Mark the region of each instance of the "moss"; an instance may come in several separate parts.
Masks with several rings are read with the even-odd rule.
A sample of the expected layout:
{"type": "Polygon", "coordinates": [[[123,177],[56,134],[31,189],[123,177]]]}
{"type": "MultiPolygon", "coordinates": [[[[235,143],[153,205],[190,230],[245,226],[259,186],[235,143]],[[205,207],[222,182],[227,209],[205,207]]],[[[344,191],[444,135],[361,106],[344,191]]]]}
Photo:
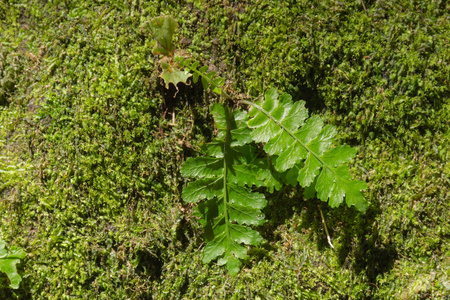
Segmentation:
{"type": "Polygon", "coordinates": [[[6,277],[0,277],[0,294],[9,299],[65,299],[72,298],[125,299],[162,299],[227,298],[231,299],[346,298],[440,298],[448,293],[449,187],[449,70],[447,2],[407,1],[365,1],[366,11],[359,2],[309,1],[131,1],[118,6],[94,0],[57,2],[14,0],[0,6],[0,170],[0,207],[0,233],[10,245],[24,248],[29,255],[19,267],[24,277],[20,290],[9,290],[6,277]],[[365,216],[346,208],[331,210],[317,200],[303,201],[297,188],[269,196],[268,222],[259,229],[268,242],[253,252],[237,279],[227,276],[221,267],[202,265],[198,254],[202,247],[201,229],[190,208],[179,198],[183,181],[178,166],[212,135],[208,104],[217,100],[197,87],[187,88],[175,100],[161,85],[151,52],[154,43],[142,24],[158,14],[172,14],[181,24],[176,44],[214,70],[218,71],[237,92],[258,95],[266,88],[275,87],[306,101],[310,109],[339,127],[340,139],[360,149],[352,170],[356,177],[367,179],[370,186],[366,196],[372,204],[365,216]],[[318,208],[323,210],[335,250],[329,249],[318,208]],[[177,126],[169,126],[173,109],[177,126]]]}

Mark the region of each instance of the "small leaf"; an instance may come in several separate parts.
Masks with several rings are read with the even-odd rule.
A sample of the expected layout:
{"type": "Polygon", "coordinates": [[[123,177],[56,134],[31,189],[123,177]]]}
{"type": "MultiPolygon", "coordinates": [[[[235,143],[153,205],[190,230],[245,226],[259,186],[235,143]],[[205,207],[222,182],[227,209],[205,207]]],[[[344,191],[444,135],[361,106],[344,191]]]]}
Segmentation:
{"type": "Polygon", "coordinates": [[[245,244],[250,245],[255,245],[261,242],[262,238],[257,231],[254,230],[249,227],[241,225],[234,224],[230,224],[230,235],[232,239],[236,242],[245,244]]]}
{"type": "Polygon", "coordinates": [[[193,75],[193,82],[194,84],[198,82],[199,76],[200,75],[196,72],[194,72],[193,75]]]}
{"type": "MultiPolygon", "coordinates": [[[[227,269],[230,274],[230,275],[235,276],[237,275],[240,269],[241,263],[239,259],[240,258],[236,258],[233,256],[227,256],[227,261],[226,263],[227,269]]],[[[245,248],[243,247],[239,247],[240,249],[245,248]]]]}
{"type": "Polygon", "coordinates": [[[178,91],[177,83],[181,82],[187,84],[187,82],[188,78],[192,75],[187,71],[181,71],[174,67],[170,70],[166,68],[160,76],[163,80],[164,80],[166,89],[169,89],[169,84],[172,83],[178,91]]]}
{"type": "Polygon", "coordinates": [[[261,225],[265,222],[264,218],[264,214],[261,213],[260,209],[253,208],[249,206],[248,206],[229,204],[230,214],[230,220],[236,222],[240,224],[255,225],[261,225]]]}
{"type": "Polygon", "coordinates": [[[348,145],[344,145],[342,146],[338,146],[323,154],[322,158],[325,162],[327,164],[334,167],[341,165],[349,161],[353,158],[356,153],[355,149],[348,146],[348,145]]]}
{"type": "Polygon", "coordinates": [[[213,79],[216,75],[216,71],[211,71],[207,73],[206,75],[210,80],[214,80],[213,79]]]}
{"type": "Polygon", "coordinates": [[[228,180],[241,186],[248,185],[246,186],[250,186],[254,185],[257,186],[261,186],[261,181],[260,183],[257,179],[256,180],[258,171],[255,166],[247,165],[239,164],[241,165],[237,165],[233,166],[229,169],[228,180]]]}
{"type": "Polygon", "coordinates": [[[209,178],[220,175],[223,171],[223,162],[220,158],[200,157],[194,158],[189,158],[182,166],[180,170],[183,176],[192,178],[197,177],[202,177],[209,178]]]}
{"type": "MultiPolygon", "coordinates": [[[[308,118],[308,113],[304,106],[306,102],[302,101],[299,101],[295,103],[294,104],[290,110],[290,113],[282,120],[281,121],[282,125],[289,131],[293,131],[294,132],[298,127],[303,125],[304,121],[308,118]]],[[[284,100],[283,102],[284,102],[288,100],[284,100]]]]}
{"type": "Polygon", "coordinates": [[[323,201],[328,201],[328,198],[333,188],[334,182],[334,178],[333,174],[330,169],[326,168],[324,168],[318,177],[316,185],[317,197],[318,198],[323,201]]]}
{"type": "MultiPolygon", "coordinates": [[[[280,190],[283,185],[282,175],[274,169],[269,159],[270,158],[261,158],[263,159],[258,159],[255,163],[258,169],[258,180],[264,183],[264,185],[271,194],[275,190],[280,190]]],[[[294,180],[296,184],[296,175],[294,180]]]]}
{"type": "Polygon", "coordinates": [[[345,188],[344,186],[346,193],[346,202],[348,206],[349,207],[353,205],[354,205],[356,209],[362,212],[366,211],[368,207],[368,204],[364,197],[363,193],[360,191],[367,189],[367,184],[363,181],[349,181],[347,186],[345,188]]]}
{"type": "Polygon", "coordinates": [[[298,182],[299,182],[301,186],[305,187],[310,185],[314,180],[316,176],[317,176],[322,165],[319,160],[316,159],[312,153],[308,153],[308,155],[303,168],[299,171],[298,176],[298,182]]]}
{"type": "Polygon", "coordinates": [[[308,120],[305,125],[298,130],[295,134],[295,135],[303,144],[307,144],[317,137],[321,131],[323,126],[323,122],[320,118],[319,116],[313,116],[308,119],[308,120]]]}
{"type": "MultiPolygon", "coordinates": [[[[220,104],[213,104],[211,110],[212,115],[213,115],[216,127],[223,132],[226,131],[229,126],[231,126],[231,123],[229,123],[230,112],[228,108],[220,104]]],[[[229,130],[233,129],[235,128],[229,128],[231,129],[229,130]]]]}
{"type": "Polygon", "coordinates": [[[263,104],[262,108],[269,112],[273,110],[278,104],[278,97],[279,95],[276,89],[274,88],[267,90],[265,94],[265,101],[263,104]]]}
{"type": "Polygon", "coordinates": [[[201,147],[201,148],[204,153],[204,155],[213,157],[218,158],[223,158],[223,151],[224,143],[225,142],[216,140],[212,142],[207,144],[203,144],[201,147]]]}
{"type": "Polygon", "coordinates": [[[307,150],[301,145],[297,143],[292,143],[291,145],[284,149],[287,149],[281,153],[277,159],[275,167],[276,171],[283,172],[290,168],[291,168],[296,164],[300,162],[302,158],[306,157],[307,153],[307,150]]]}
{"type": "Polygon", "coordinates": [[[299,172],[302,167],[300,164],[297,164],[295,165],[284,173],[282,175],[283,181],[290,185],[295,186],[298,184],[299,180],[299,172]]]}
{"type": "Polygon", "coordinates": [[[203,250],[202,255],[203,253],[203,261],[204,263],[208,263],[220,256],[224,253],[227,247],[226,243],[224,242],[226,239],[225,231],[223,231],[223,233],[219,235],[217,235],[213,241],[209,242],[203,250]]]}
{"type": "Polygon", "coordinates": [[[333,139],[336,136],[337,132],[335,128],[331,125],[327,125],[321,130],[319,135],[312,141],[308,144],[308,148],[313,152],[320,155],[325,151],[331,147],[333,139]]]}
{"type": "Polygon", "coordinates": [[[153,54],[158,55],[173,56],[175,47],[172,42],[173,35],[178,26],[177,22],[170,16],[159,16],[161,17],[156,17],[151,20],[149,24],[150,29],[154,38],[156,39],[157,43],[153,50],[153,54]]]}
{"type": "Polygon", "coordinates": [[[213,92],[220,95],[222,93],[222,89],[221,88],[223,85],[225,81],[225,79],[220,77],[218,77],[214,79],[211,85],[212,85],[213,89],[212,90],[213,92]]]}
{"type": "Polygon", "coordinates": [[[221,87],[224,85],[225,81],[225,79],[220,77],[218,77],[213,80],[213,84],[216,86],[221,87]]]}
{"type": "Polygon", "coordinates": [[[237,129],[231,130],[232,135],[234,139],[231,143],[231,146],[242,146],[252,142],[251,132],[250,128],[246,127],[242,127],[237,129]]]}
{"type": "Polygon", "coordinates": [[[193,182],[189,183],[187,187],[183,188],[182,197],[186,202],[193,203],[200,201],[203,199],[211,199],[221,194],[222,188],[222,178],[210,178],[198,180],[193,182]]]}
{"type": "Polygon", "coordinates": [[[8,277],[11,283],[11,287],[14,289],[18,289],[20,284],[22,280],[21,276],[18,274],[16,266],[25,256],[25,252],[20,249],[14,248],[9,251],[6,248],[6,244],[0,237],[0,272],[4,272],[8,277]]]}
{"type": "Polygon", "coordinates": [[[275,137],[271,143],[267,143],[264,147],[264,149],[268,155],[273,155],[276,153],[282,153],[285,149],[285,145],[291,143],[292,141],[292,137],[287,132],[283,131],[275,137]]]}
{"type": "Polygon", "coordinates": [[[230,204],[237,204],[243,206],[248,206],[254,208],[262,209],[266,206],[267,202],[263,194],[256,192],[252,192],[250,188],[245,187],[241,187],[236,185],[230,185],[228,190],[230,198],[230,204]]]}

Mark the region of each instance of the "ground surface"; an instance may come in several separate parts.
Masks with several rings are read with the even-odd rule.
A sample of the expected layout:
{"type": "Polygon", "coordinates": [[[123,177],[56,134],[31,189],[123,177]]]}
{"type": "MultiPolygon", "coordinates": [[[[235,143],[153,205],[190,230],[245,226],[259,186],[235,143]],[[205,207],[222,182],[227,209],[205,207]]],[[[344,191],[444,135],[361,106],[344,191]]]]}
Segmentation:
{"type": "Polygon", "coordinates": [[[444,1],[139,1],[66,1],[16,0],[0,3],[0,234],[9,245],[25,249],[27,256],[18,267],[24,278],[18,290],[10,290],[7,277],[0,273],[0,295],[5,299],[212,299],[438,299],[450,294],[450,133],[449,129],[450,99],[449,5],[444,1]],[[266,242],[250,251],[251,256],[237,277],[230,277],[222,266],[201,264],[200,252],[203,246],[202,228],[180,195],[185,181],[179,170],[180,164],[214,134],[209,105],[219,100],[196,84],[181,88],[176,98],[164,88],[158,76],[157,57],[150,52],[155,44],[144,23],[161,14],[176,17],[180,27],[175,35],[177,47],[224,77],[233,95],[258,96],[271,86],[291,94],[295,100],[305,100],[311,113],[319,115],[339,128],[339,141],[358,148],[358,156],[352,164],[352,173],[370,184],[365,194],[370,206],[365,216],[345,207],[332,209],[318,200],[303,200],[301,188],[288,188],[267,196],[266,223],[258,229],[266,242]],[[323,211],[335,249],[329,248],[318,208],[323,211]],[[176,126],[171,125],[173,110],[176,114],[176,126]]]}

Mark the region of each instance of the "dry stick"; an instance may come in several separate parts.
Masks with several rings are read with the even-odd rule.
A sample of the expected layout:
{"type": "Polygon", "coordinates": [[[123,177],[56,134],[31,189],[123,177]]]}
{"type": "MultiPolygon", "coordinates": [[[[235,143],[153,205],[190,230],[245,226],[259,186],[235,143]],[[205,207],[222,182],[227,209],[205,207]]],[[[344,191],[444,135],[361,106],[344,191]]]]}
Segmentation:
{"type": "Polygon", "coordinates": [[[326,231],[327,240],[332,249],[334,249],[334,247],[331,241],[331,239],[329,235],[329,234],[326,224],[322,211],[319,205],[318,206],[320,213],[323,225],[324,225],[325,233],[326,231]]]}
{"type": "Polygon", "coordinates": [[[361,3],[365,12],[367,13],[367,11],[364,3],[363,0],[361,0],[361,3]]]}

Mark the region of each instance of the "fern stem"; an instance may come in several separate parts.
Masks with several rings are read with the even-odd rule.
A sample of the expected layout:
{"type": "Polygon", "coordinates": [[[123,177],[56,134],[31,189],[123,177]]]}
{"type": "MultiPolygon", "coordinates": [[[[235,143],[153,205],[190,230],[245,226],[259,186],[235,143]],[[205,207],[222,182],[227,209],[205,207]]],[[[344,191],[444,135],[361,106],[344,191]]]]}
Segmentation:
{"type": "Polygon", "coordinates": [[[231,136],[230,128],[231,128],[229,111],[225,108],[225,112],[227,124],[225,140],[224,147],[224,176],[223,180],[224,190],[223,188],[224,197],[223,202],[224,200],[224,209],[225,225],[225,229],[226,235],[229,241],[231,239],[230,235],[229,224],[229,218],[228,205],[229,201],[228,186],[228,159],[227,161],[229,147],[230,147],[232,137],[231,136]]]}
{"type": "Polygon", "coordinates": [[[322,221],[322,223],[324,226],[325,231],[327,238],[328,243],[333,250],[334,248],[334,247],[331,241],[331,240],[327,227],[324,216],[323,217],[323,213],[319,205],[318,206],[320,213],[322,221]]]}
{"type": "Polygon", "coordinates": [[[225,229],[226,235],[228,239],[230,238],[230,234],[228,224],[229,224],[228,205],[228,192],[227,175],[228,171],[227,162],[226,156],[227,158],[227,142],[226,140],[224,147],[224,167],[223,186],[224,186],[223,191],[224,210],[225,224],[225,229]]]}

